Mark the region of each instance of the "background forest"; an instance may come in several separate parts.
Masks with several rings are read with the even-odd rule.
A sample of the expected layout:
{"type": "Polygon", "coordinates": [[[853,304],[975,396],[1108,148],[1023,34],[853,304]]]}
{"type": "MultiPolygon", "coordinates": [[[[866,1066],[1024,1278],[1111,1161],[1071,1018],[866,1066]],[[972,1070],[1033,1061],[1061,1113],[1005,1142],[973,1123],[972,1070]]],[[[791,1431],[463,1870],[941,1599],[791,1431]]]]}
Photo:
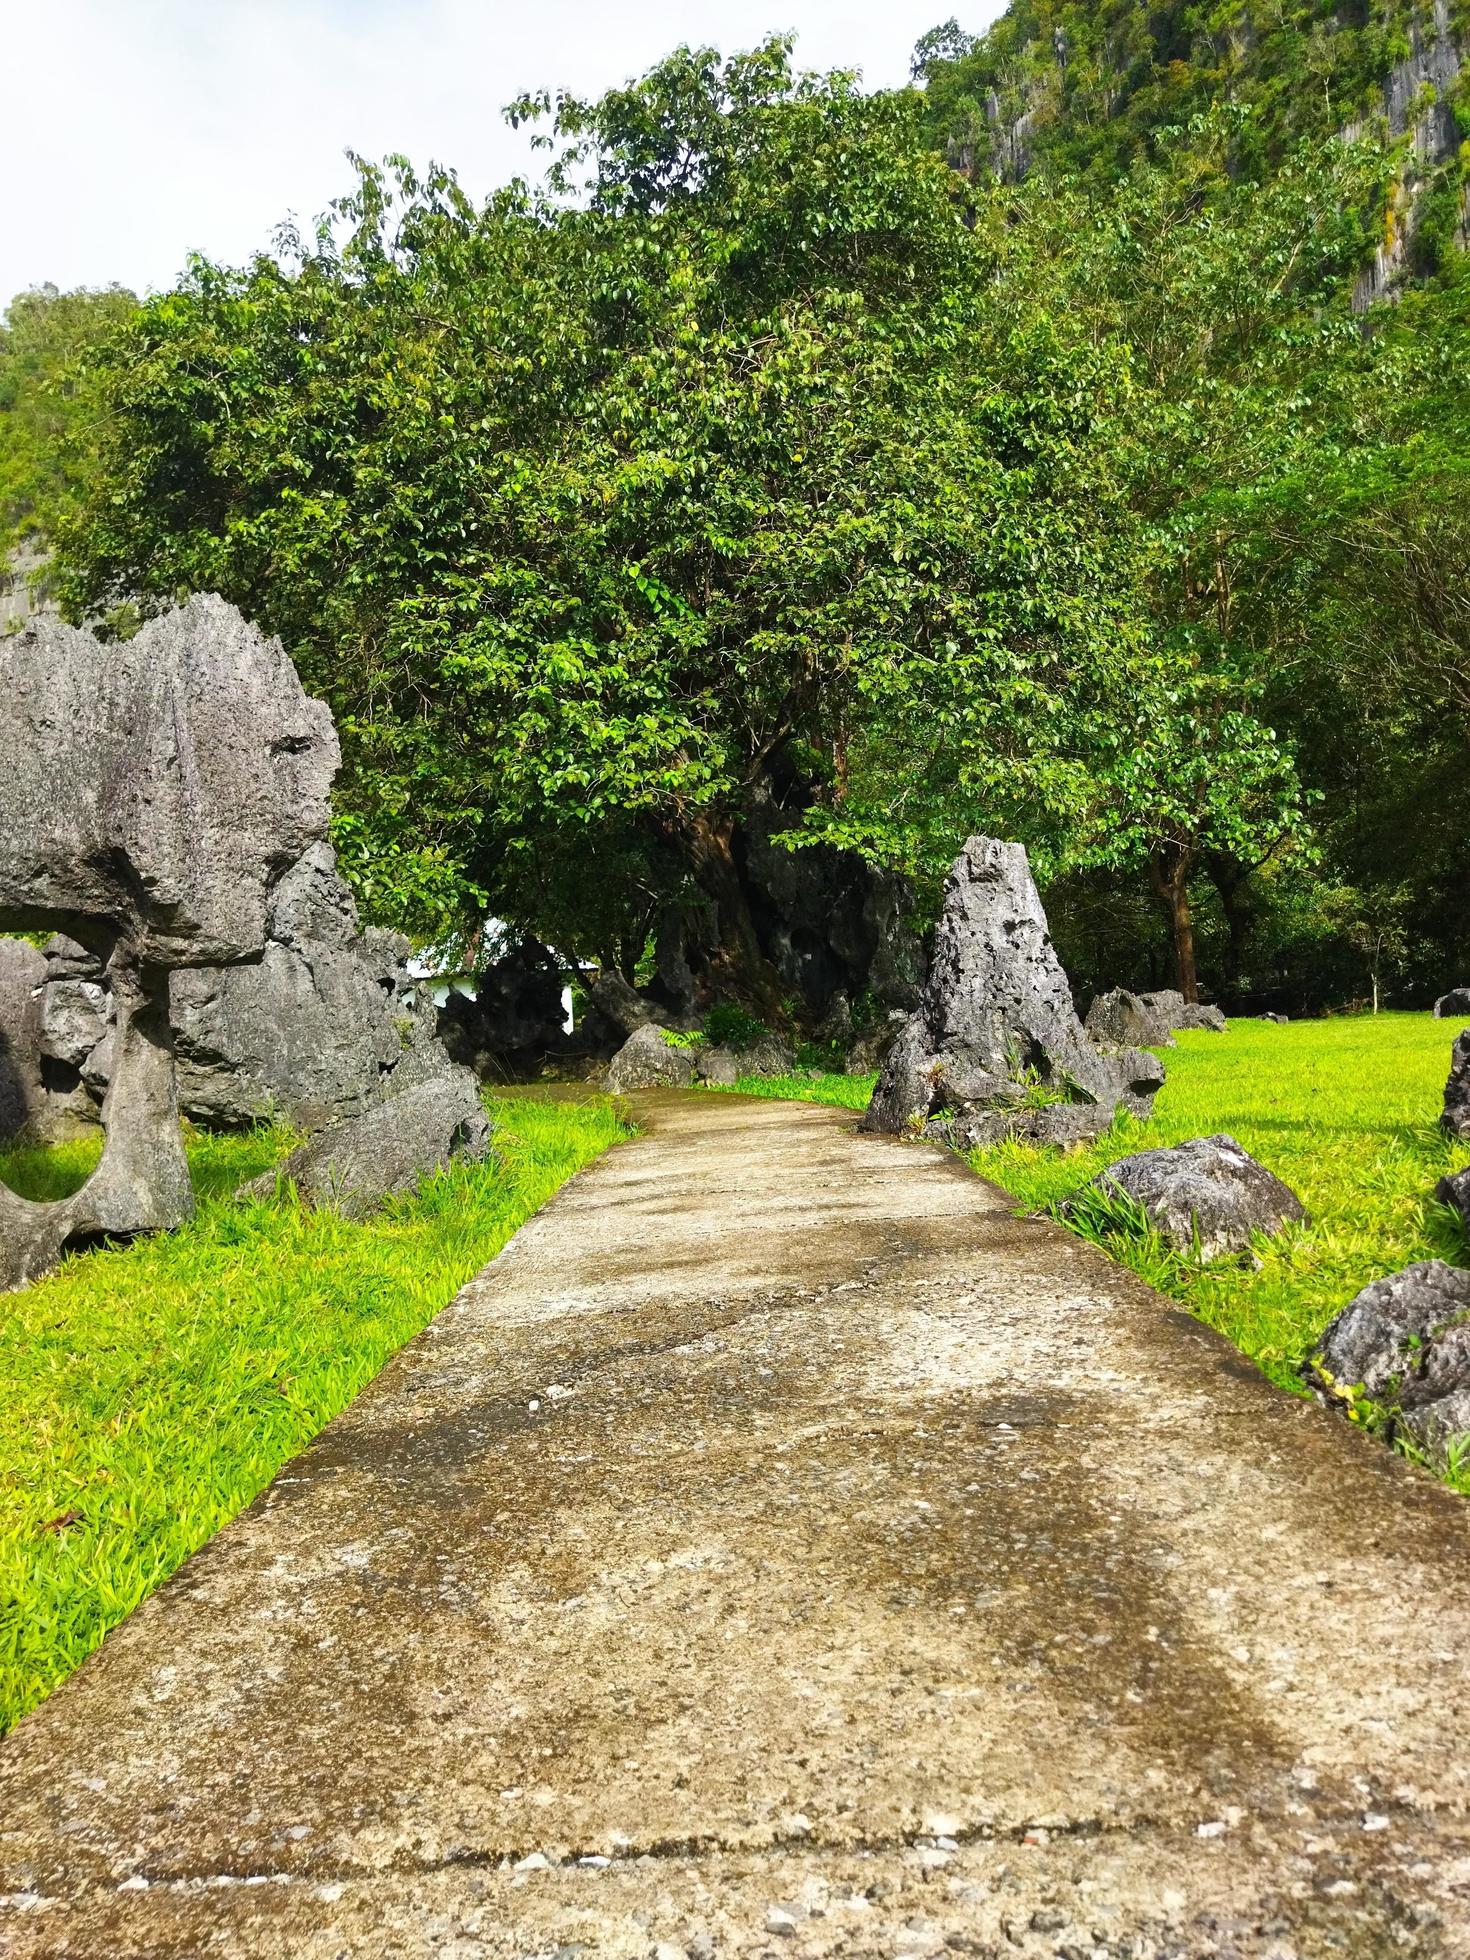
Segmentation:
{"type": "Polygon", "coordinates": [[[978,39],[950,21],[919,42],[910,90],[864,94],[854,77],[799,75],[782,40],[729,59],[687,48],[601,101],[528,97],[507,112],[542,131],[550,173],[473,205],[448,169],[354,160],[355,180],[321,224],[240,268],[195,261],[167,294],[31,292],[12,302],[0,340],[0,550],[42,553],[38,591],[119,633],[188,590],[218,590],[281,637],[344,734],[336,844],[367,915],[473,961],[485,915],[631,978],[656,957],[691,970],[699,996],[814,1023],[832,993],[772,944],[770,848],[829,887],[864,865],[923,922],[957,843],[977,828],[1027,842],[1077,992],[1172,982],[1237,1006],[1306,1011],[1382,996],[1417,1005],[1470,974],[1464,838],[1470,830],[1470,24],[1449,9],[1067,5],[1021,0],[978,39]]]}

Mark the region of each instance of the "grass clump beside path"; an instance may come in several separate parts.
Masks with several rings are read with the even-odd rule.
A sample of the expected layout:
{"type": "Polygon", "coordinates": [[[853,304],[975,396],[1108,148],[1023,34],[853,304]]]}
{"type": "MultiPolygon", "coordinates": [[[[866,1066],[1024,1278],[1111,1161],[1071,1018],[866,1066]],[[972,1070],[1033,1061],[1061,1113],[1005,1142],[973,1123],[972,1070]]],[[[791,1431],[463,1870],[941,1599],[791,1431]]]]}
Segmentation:
{"type": "MultiPolygon", "coordinates": [[[[453,1167],[363,1224],[278,1201],[239,1206],[230,1192],[277,1159],[293,1140],[284,1132],[190,1139],[189,1154],[200,1211],[176,1233],[79,1256],[30,1289],[0,1297],[0,1734],[71,1671],[114,1625],[262,1489],[282,1464],[330,1420],[572,1174],[624,1134],[609,1101],[554,1102],[504,1098],[492,1104],[499,1161],[453,1167]]],[[[48,1151],[0,1153],[0,1176],[28,1197],[53,1197],[76,1187],[97,1158],[91,1141],[48,1151]]]]}
{"type": "Polygon", "coordinates": [[[701,1088],[717,1093],[729,1093],[786,1100],[814,1101],[860,1110],[867,1109],[877,1078],[876,1072],[855,1076],[809,1071],[789,1075],[740,1077],[734,1085],[700,1084],[701,1088]]]}
{"type": "Polygon", "coordinates": [[[1032,1211],[1066,1197],[1120,1155],[1226,1131],[1299,1194],[1310,1220],[1258,1245],[1259,1267],[1227,1261],[1195,1266],[1166,1248],[1153,1233],[1097,1232],[1109,1252],[1223,1334],[1281,1385],[1302,1390],[1299,1363],[1335,1313],[1369,1282],[1420,1258],[1466,1263],[1466,1246],[1457,1217],[1433,1198],[1435,1181],[1470,1155],[1439,1132],[1438,1119],[1457,1024],[1418,1014],[1385,1014],[1274,1025],[1253,1020],[1232,1021],[1228,1034],[1182,1032],[1175,1051],[1162,1051],[1168,1074],[1146,1124],[1123,1116],[1098,1143],[1066,1154],[1008,1143],[970,1153],[970,1164],[1032,1211]]]}

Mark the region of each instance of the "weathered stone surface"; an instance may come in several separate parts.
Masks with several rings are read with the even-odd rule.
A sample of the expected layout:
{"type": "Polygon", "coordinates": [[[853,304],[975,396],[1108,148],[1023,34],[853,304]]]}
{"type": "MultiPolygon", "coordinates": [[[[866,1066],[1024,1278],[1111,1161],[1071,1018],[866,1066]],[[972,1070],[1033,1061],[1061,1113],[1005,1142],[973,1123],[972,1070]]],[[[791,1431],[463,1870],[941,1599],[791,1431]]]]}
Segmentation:
{"type": "Polygon", "coordinates": [[[1109,1114],[1122,1103],[1143,1115],[1164,1073],[1156,1058],[1134,1049],[1106,1056],[1088,1039],[1076,1014],[1068,983],[1050,940],[1046,919],[1022,845],[978,837],[969,840],[947,878],[932,962],[918,1009],[893,1042],[861,1128],[896,1135],[937,1125],[934,1134],[985,1141],[997,1130],[1045,1140],[1075,1141],[1081,1120],[1066,1112],[1075,1105],[1093,1106],[1109,1114]],[[1059,1100],[1039,1108],[1025,1106],[1033,1089],[1055,1092],[1059,1100]]]}
{"type": "Polygon", "coordinates": [[[1143,997],[1126,989],[1118,988],[1095,999],[1090,1006],[1084,1026],[1090,1041],[1102,1048],[1173,1046],[1172,1020],[1156,1011],[1143,997]]]}
{"type": "Polygon", "coordinates": [[[607,970],[602,973],[589,989],[588,1000],[593,1014],[623,1043],[634,1034],[644,1027],[673,1025],[668,1012],[641,994],[615,971],[607,970]]]}
{"type": "Polygon", "coordinates": [[[893,1010],[881,1021],[863,1029],[858,1033],[847,1056],[845,1072],[850,1075],[860,1075],[880,1070],[901,1030],[910,1018],[900,1010],[893,1010]]]}
{"type": "Polygon", "coordinates": [[[733,1049],[725,1046],[715,1045],[697,1049],[695,1066],[698,1079],[703,1082],[719,1086],[733,1086],[746,1071],[741,1056],[733,1049]]]}
{"type": "Polygon", "coordinates": [[[80,979],[62,979],[48,982],[43,995],[42,1033],[41,1046],[43,1054],[78,1069],[105,1038],[111,1018],[111,1003],[104,987],[94,982],[80,979]]]}
{"type": "Polygon", "coordinates": [[[0,1291],[28,1284],[53,1266],[70,1249],[174,1227],[193,1214],[193,1198],[179,1124],[170,1033],[161,1004],[126,966],[118,966],[113,973],[116,1022],[112,1037],[116,1062],[103,1110],[106,1141],[98,1168],[73,1196],[49,1204],[23,1200],[0,1183],[0,1291]]]}
{"type": "Polygon", "coordinates": [[[1442,1456],[1452,1439],[1470,1433],[1470,1272],[1432,1260],[1412,1264],[1365,1287],[1331,1322],[1312,1361],[1311,1374],[1318,1387],[1338,1403],[1348,1403],[1360,1392],[1408,1430],[1433,1455],[1442,1456]]]}
{"type": "MultiPolygon", "coordinates": [[[[409,943],[399,935],[374,928],[360,931],[354,899],[338,873],[330,845],[319,841],[284,873],[272,895],[263,957],[252,963],[184,969],[170,975],[169,994],[181,1108],[202,1127],[229,1131],[275,1115],[308,1132],[359,1112],[418,1080],[449,1071],[453,1065],[439,1042],[426,988],[407,972],[409,943]]],[[[44,997],[45,1054],[55,1062],[33,1130],[41,1141],[62,1140],[96,1122],[112,1067],[111,1000],[102,963],[73,942],[59,938],[48,943],[44,997]]]]}
{"type": "Polygon", "coordinates": [[[276,1169],[242,1187],[240,1196],[259,1199],[271,1195],[284,1180],[293,1183],[302,1202],[311,1209],[334,1209],[355,1220],[368,1216],[390,1196],[412,1193],[424,1177],[447,1166],[453,1158],[482,1158],[490,1148],[492,1131],[470,1072],[456,1069],[451,1074],[422,1082],[319,1133],[289,1155],[276,1169]]]}
{"type": "Polygon", "coordinates": [[[773,1076],[790,1074],[796,1068],[796,1053],[791,1043],[778,1034],[766,1032],[744,1046],[736,1049],[744,1074],[773,1076]]]}
{"type": "MultiPolygon", "coordinates": [[[[307,698],[286,653],[217,597],[203,597],[147,625],[132,641],[108,643],[44,617],[0,645],[0,928],[60,931],[105,962],[114,1011],[113,1071],[102,1113],[107,1138],[99,1168],[76,1195],[53,1205],[30,1204],[0,1189],[0,1285],[24,1284],[76,1243],[168,1227],[190,1215],[193,1203],[180,1130],[167,992],[169,971],[182,966],[260,958],[274,888],[289,865],[326,832],[328,787],[339,756],[328,710],[307,698]]],[[[80,1039],[80,1001],[74,992],[59,1040],[80,1039]]],[[[56,985],[74,990],[94,983],[63,976],[56,985]]]]}
{"type": "Polygon", "coordinates": [[[1461,986],[1450,990],[1436,1000],[1433,1011],[1435,1018],[1470,1018],[1470,986],[1461,986]]]}
{"type": "Polygon", "coordinates": [[[1139,994],[1120,988],[1094,999],[1084,1024],[1089,1038],[1101,1048],[1174,1047],[1173,1032],[1180,1029],[1205,1029],[1225,1033],[1228,1024],[1222,1011],[1214,1006],[1186,1002],[1179,990],[1159,990],[1139,994]]]}
{"type": "MultiPolygon", "coordinates": [[[[1300,1200],[1286,1184],[1249,1155],[1233,1137],[1218,1134],[1127,1156],[1104,1169],[1083,1191],[1121,1192],[1138,1204],[1160,1235],[1180,1252],[1207,1260],[1248,1251],[1254,1234],[1271,1234],[1307,1216],[1300,1200]]],[[[1079,1194],[1061,1208],[1064,1214],[1087,1201],[1079,1194]]]]}
{"type": "Polygon", "coordinates": [[[105,983],[105,964],[95,953],[62,933],[51,937],[41,949],[46,961],[48,981],[80,979],[101,984],[105,983]]]}
{"type": "Polygon", "coordinates": [[[1258,1017],[1261,1021],[1278,1025],[1285,1025],[1289,1023],[1289,1016],[1279,1012],[1265,1012],[1258,1017]]]}
{"type": "Polygon", "coordinates": [[[1465,1029],[1455,1040],[1452,1052],[1451,1068],[1445,1089],[1441,1125],[1449,1134],[1462,1138],[1470,1137],[1470,1029],[1465,1029]]]}
{"type": "Polygon", "coordinates": [[[658,1026],[646,1025],[636,1030],[612,1059],[606,1075],[606,1087],[610,1093],[619,1094],[634,1090],[658,1087],[688,1088],[695,1079],[695,1056],[690,1048],[669,1046],[658,1026]]]}
{"type": "Polygon", "coordinates": [[[41,1074],[42,990],[46,975],[46,960],[42,953],[25,941],[0,937],[0,1142],[21,1135],[39,1112],[44,1099],[41,1074]]]}
{"type": "Polygon", "coordinates": [[[8,709],[0,727],[0,914],[13,926],[57,929],[106,956],[120,938],[136,962],[168,968],[258,958],[265,942],[271,895],[283,870],[326,833],[328,788],[340,757],[328,709],[306,695],[285,651],[216,596],[204,596],[146,625],[131,642],[106,642],[46,618],[0,643],[0,695],[8,709]]]}
{"type": "Polygon", "coordinates": [[[1228,1029],[1227,1019],[1222,1010],[1216,1006],[1197,1002],[1183,1004],[1178,1017],[1172,1024],[1175,1029],[1200,1029],[1223,1033],[1228,1029]]]}
{"type": "MultiPolygon", "coordinates": [[[[336,869],[334,852],[324,841],[313,845],[284,876],[272,897],[263,957],[250,965],[198,968],[173,976],[171,1006],[179,1060],[181,1102],[191,1118],[211,1128],[234,1128],[274,1113],[309,1131],[354,1114],[395,1092],[388,1080],[401,1065],[416,1022],[418,989],[404,968],[409,944],[396,934],[360,930],[354,899],[336,869]]],[[[452,1066],[440,1050],[440,1071],[452,1066]]]]}
{"type": "Polygon", "coordinates": [[[1470,1166],[1457,1172],[1446,1175],[1438,1181],[1435,1194],[1437,1199],[1457,1211],[1466,1226],[1470,1228],[1470,1166]]]}

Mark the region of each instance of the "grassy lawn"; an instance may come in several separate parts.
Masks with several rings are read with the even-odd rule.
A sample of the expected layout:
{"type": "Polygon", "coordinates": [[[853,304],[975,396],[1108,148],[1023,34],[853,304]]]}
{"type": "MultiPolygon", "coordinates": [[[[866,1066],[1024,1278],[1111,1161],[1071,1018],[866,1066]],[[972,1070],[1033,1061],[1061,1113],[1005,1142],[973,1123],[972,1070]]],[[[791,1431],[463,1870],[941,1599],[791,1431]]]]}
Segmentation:
{"type": "MultiPolygon", "coordinates": [[[[605,1098],[578,1103],[504,1099],[492,1104],[500,1162],[452,1169],[365,1224],[276,1202],[238,1206],[229,1193],[290,1147],[285,1132],[190,1140],[199,1216],[176,1233],[74,1258],[33,1288],[0,1297],[0,1734],[56,1685],[127,1613],[264,1487],[279,1467],[337,1413],[567,1179],[625,1133],[605,1098]]],[[[50,1197],[76,1187],[96,1159],[96,1142],[0,1156],[0,1175],[28,1197],[50,1197]]]]}
{"type": "Polygon", "coordinates": [[[742,1077],[733,1085],[704,1084],[700,1086],[715,1093],[731,1093],[785,1100],[815,1101],[861,1110],[866,1109],[877,1079],[876,1073],[857,1076],[827,1073],[799,1073],[791,1075],[742,1077]]]}
{"type": "MultiPolygon", "coordinates": [[[[1105,1237],[1107,1250],[1217,1329],[1282,1385],[1302,1389],[1296,1365],[1337,1310],[1368,1282],[1419,1258],[1470,1261],[1457,1217],[1432,1199],[1438,1177],[1470,1159],[1470,1148],[1448,1141],[1436,1127],[1452,1044],[1460,1024],[1421,1014],[1388,1013],[1274,1025],[1252,1020],[1233,1021],[1228,1034],[1181,1033],[1175,1051],[1162,1051],[1169,1075],[1148,1124],[1122,1117],[1100,1143],[1068,1153],[1009,1144],[971,1153],[972,1167],[1013,1194],[1024,1212],[1064,1198],[1121,1154],[1219,1131],[1228,1132],[1300,1194],[1311,1220],[1259,1245],[1259,1267],[1223,1261],[1201,1269],[1174,1255],[1155,1238],[1116,1232],[1105,1237]]],[[[824,1076],[744,1080],[739,1091],[865,1107],[874,1077],[824,1076]]]]}
{"type": "Polygon", "coordinates": [[[1023,1209],[1035,1210],[1070,1193],[1120,1154],[1224,1130],[1299,1193],[1310,1220],[1258,1245],[1259,1267],[1227,1261],[1196,1267],[1162,1248],[1156,1238],[1113,1233],[1105,1239],[1109,1251],[1225,1335],[1278,1383],[1300,1389],[1297,1364],[1334,1314],[1366,1283],[1417,1259],[1436,1257],[1463,1264],[1467,1252],[1456,1216],[1432,1198],[1435,1181],[1470,1154],[1436,1128],[1456,1024],[1417,1014],[1384,1013],[1376,1017],[1330,1018],[1277,1026],[1252,1020],[1234,1021],[1226,1035],[1181,1032],[1175,1052],[1163,1051],[1169,1076],[1146,1125],[1123,1117],[1100,1143],[1066,1154],[1008,1144],[971,1153],[972,1167],[1014,1194],[1023,1209]]]}

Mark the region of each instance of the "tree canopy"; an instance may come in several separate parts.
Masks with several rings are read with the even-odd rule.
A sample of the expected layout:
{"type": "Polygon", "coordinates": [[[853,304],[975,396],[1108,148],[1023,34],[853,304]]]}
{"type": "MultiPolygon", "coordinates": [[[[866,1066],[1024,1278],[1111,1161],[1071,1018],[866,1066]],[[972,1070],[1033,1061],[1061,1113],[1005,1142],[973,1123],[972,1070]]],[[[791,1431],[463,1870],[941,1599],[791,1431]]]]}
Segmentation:
{"type": "Polygon", "coordinates": [[[548,178],[473,203],[448,168],[353,158],[354,184],[319,224],[239,268],[197,259],[168,294],[42,295],[17,303],[0,346],[0,517],[56,546],[56,585],[70,614],[127,623],[193,589],[219,590],[277,633],[339,718],[347,760],[336,815],[339,852],[370,914],[432,940],[468,933],[488,909],[578,957],[631,966],[672,912],[704,907],[708,983],[770,1009],[778,994],[747,873],[753,835],[911,875],[922,900],[968,830],[1020,836],[1054,889],[1059,933],[1096,983],[1206,975],[1232,988],[1349,989],[1391,915],[1398,970],[1415,986],[1470,950],[1448,860],[1469,799],[1464,731],[1470,340],[1448,165],[1405,204],[1404,143],[1358,114],[1399,52],[1399,29],[1321,37],[1289,9],[1266,40],[1237,48],[1226,25],[1115,6],[1096,17],[1019,2],[986,37],[939,26],[915,50],[915,89],[866,94],[851,75],[800,75],[779,37],[742,56],[687,48],[600,100],[528,95],[508,109],[546,150],[548,178]],[[1423,229],[1399,304],[1362,313],[1362,271],[1382,249],[1384,211],[1423,229]],[[1407,814],[1427,793],[1448,815],[1445,837],[1411,842],[1407,814]],[[1297,99],[1310,71],[1326,106],[1297,99]]]}

